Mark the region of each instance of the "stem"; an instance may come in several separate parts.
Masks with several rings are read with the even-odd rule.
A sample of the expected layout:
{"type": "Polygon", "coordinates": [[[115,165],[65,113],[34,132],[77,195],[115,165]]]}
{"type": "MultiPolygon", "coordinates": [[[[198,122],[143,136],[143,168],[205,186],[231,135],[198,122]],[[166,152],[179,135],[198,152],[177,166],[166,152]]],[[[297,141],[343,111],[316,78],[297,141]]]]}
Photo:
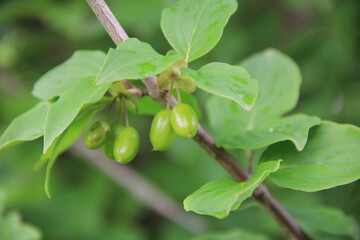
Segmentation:
{"type": "MultiPolygon", "coordinates": [[[[274,218],[288,235],[295,239],[304,240],[312,239],[304,233],[297,223],[283,207],[279,203],[271,194],[267,188],[262,184],[254,191],[254,192],[252,197],[263,205],[265,208],[274,218]]],[[[216,147],[214,143],[214,139],[203,127],[199,125],[198,133],[193,139],[198,142],[200,146],[206,150],[210,156],[211,156],[225,169],[229,172],[236,181],[240,182],[245,181],[250,177],[250,173],[247,172],[236,160],[233,156],[224,149],[216,147]]]]}
{"type": "Polygon", "coordinates": [[[104,0],[87,0],[88,3],[108,33],[116,45],[117,45],[121,42],[129,38],[127,34],[121,26],[107,5],[104,0]]]}
{"type": "Polygon", "coordinates": [[[117,122],[120,126],[121,122],[122,108],[122,99],[119,99],[118,106],[118,117],[117,122]]]}
{"type": "MultiPolygon", "coordinates": [[[[295,239],[302,240],[307,240],[311,238],[306,234],[284,208],[281,206],[264,185],[260,185],[260,187],[254,191],[253,198],[262,204],[268,212],[269,212],[288,235],[295,239]]],[[[224,149],[216,147],[212,136],[199,124],[199,129],[197,134],[194,138],[208,153],[238,181],[244,181],[248,179],[250,175],[245,169],[241,167],[234,157],[224,149]]],[[[105,0],[86,0],[95,13],[100,21],[104,26],[108,33],[114,41],[117,44],[123,40],[121,33],[126,33],[116,19],[104,1],[105,0]]],[[[160,99],[163,94],[159,88],[157,82],[157,77],[153,76],[142,80],[149,91],[149,95],[154,99],[162,100],[160,99]]]]}
{"type": "Polygon", "coordinates": [[[170,88],[168,92],[168,97],[167,101],[166,110],[170,110],[170,105],[172,93],[174,82],[173,80],[170,87],[170,88]]]}
{"type": "Polygon", "coordinates": [[[123,99],[122,98],[123,103],[124,113],[126,125],[126,127],[129,127],[128,114],[127,115],[126,101],[123,99]]]}
{"type": "Polygon", "coordinates": [[[247,150],[246,152],[248,160],[249,160],[248,167],[249,172],[252,173],[253,173],[254,169],[254,162],[255,156],[255,152],[250,150],[247,150]]]}
{"type": "Polygon", "coordinates": [[[176,88],[178,100],[179,104],[181,104],[181,97],[178,85],[177,81],[176,83],[176,88]]]}
{"type": "Polygon", "coordinates": [[[112,108],[117,98],[118,97],[114,97],[114,98],[111,102],[108,109],[106,116],[106,120],[107,122],[110,115],[112,108]]]}

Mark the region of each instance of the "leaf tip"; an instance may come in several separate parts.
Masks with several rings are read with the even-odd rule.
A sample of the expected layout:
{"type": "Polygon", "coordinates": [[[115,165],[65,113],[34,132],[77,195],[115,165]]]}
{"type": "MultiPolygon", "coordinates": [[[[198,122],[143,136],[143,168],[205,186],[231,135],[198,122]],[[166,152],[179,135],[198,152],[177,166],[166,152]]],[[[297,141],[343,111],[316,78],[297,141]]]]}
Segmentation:
{"type": "Polygon", "coordinates": [[[300,152],[303,150],[307,141],[303,144],[298,143],[296,140],[293,140],[293,142],[297,150],[300,152]]]}
{"type": "Polygon", "coordinates": [[[45,154],[46,154],[52,143],[48,144],[46,144],[44,143],[43,149],[42,153],[45,154]]]}
{"type": "MultiPolygon", "coordinates": [[[[244,103],[243,107],[245,111],[246,110],[248,112],[250,112],[254,105],[253,104],[251,105],[245,105],[244,103]]],[[[241,104],[239,102],[236,103],[241,104]]]]}
{"type": "Polygon", "coordinates": [[[45,138],[45,134],[44,137],[43,152],[42,150],[43,154],[46,154],[48,150],[51,146],[53,144],[54,140],[53,140],[50,142],[46,141],[45,138]]]}
{"type": "Polygon", "coordinates": [[[184,210],[187,212],[191,211],[190,210],[188,204],[188,200],[189,202],[188,198],[189,200],[190,195],[186,197],[183,201],[184,210]]]}
{"type": "Polygon", "coordinates": [[[213,216],[221,220],[222,219],[226,218],[229,214],[229,212],[225,212],[225,213],[218,214],[214,214],[213,216]]]}
{"type": "Polygon", "coordinates": [[[278,159],[276,167],[276,169],[279,169],[281,164],[282,161],[283,163],[283,159],[278,159]]]}
{"type": "Polygon", "coordinates": [[[239,102],[241,101],[233,100],[234,101],[242,107],[245,111],[250,112],[254,106],[254,102],[250,104],[242,103],[239,102]]]}
{"type": "Polygon", "coordinates": [[[52,197],[50,191],[48,183],[46,181],[45,186],[45,193],[49,200],[51,200],[52,197]]]}

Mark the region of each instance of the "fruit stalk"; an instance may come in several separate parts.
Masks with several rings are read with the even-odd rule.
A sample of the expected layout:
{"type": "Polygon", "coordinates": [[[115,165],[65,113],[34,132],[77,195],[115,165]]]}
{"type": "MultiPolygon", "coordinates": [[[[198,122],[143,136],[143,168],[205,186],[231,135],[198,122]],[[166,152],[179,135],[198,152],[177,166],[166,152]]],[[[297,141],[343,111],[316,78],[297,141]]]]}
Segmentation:
{"type": "Polygon", "coordinates": [[[128,116],[127,112],[126,103],[124,99],[122,99],[124,111],[124,114],[126,127],[129,127],[129,123],[128,116]]]}
{"type": "Polygon", "coordinates": [[[118,97],[114,97],[114,98],[111,102],[108,109],[106,116],[106,121],[108,121],[112,108],[117,98],[118,97]]]}
{"type": "Polygon", "coordinates": [[[177,82],[176,85],[177,96],[179,104],[181,104],[181,97],[178,84],[177,82]]]}
{"type": "Polygon", "coordinates": [[[172,94],[173,84],[174,86],[174,81],[172,81],[171,86],[168,92],[168,93],[167,103],[166,110],[170,110],[170,106],[172,94]]]}

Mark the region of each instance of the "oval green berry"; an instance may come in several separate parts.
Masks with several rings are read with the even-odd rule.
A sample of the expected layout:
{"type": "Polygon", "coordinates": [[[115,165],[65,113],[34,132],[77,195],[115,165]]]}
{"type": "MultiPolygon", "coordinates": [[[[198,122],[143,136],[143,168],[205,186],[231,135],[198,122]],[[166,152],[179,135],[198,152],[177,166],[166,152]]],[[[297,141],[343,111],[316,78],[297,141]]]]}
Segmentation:
{"type": "Polygon", "coordinates": [[[99,121],[94,123],[93,123],[89,129],[85,134],[84,139],[84,143],[87,148],[92,150],[101,147],[104,143],[110,131],[110,125],[105,121],[99,121]]]}
{"type": "Polygon", "coordinates": [[[117,124],[113,124],[111,128],[110,134],[107,137],[103,146],[104,154],[110,159],[115,160],[114,153],[114,145],[115,139],[119,134],[122,129],[124,129],[124,126],[117,124]]]}
{"type": "Polygon", "coordinates": [[[122,129],[119,134],[115,139],[114,148],[114,154],[115,160],[119,162],[120,163],[127,163],[133,160],[137,154],[139,149],[140,142],[140,138],[138,133],[136,129],[132,127],[127,127],[123,129],[122,129]]]}
{"type": "Polygon", "coordinates": [[[153,146],[154,150],[159,151],[164,151],[168,149],[173,143],[175,141],[176,135],[170,122],[170,118],[171,112],[168,110],[163,110],[159,112],[155,115],[155,116],[152,123],[150,133],[150,140],[153,146]]]}
{"type": "Polygon", "coordinates": [[[191,106],[187,104],[178,104],[172,109],[170,117],[171,124],[176,134],[183,138],[188,139],[189,139],[195,136],[197,132],[198,128],[198,120],[197,116],[195,112],[191,106]]]}

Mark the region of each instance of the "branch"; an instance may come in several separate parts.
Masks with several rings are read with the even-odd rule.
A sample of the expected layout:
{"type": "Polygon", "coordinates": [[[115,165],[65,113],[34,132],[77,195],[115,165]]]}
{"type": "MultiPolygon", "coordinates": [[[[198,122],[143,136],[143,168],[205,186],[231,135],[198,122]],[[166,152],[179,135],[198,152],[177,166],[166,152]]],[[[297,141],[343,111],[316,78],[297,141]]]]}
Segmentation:
{"type": "Polygon", "coordinates": [[[138,200],[146,205],[151,209],[152,209],[160,215],[178,224],[193,233],[198,234],[204,232],[206,226],[200,217],[184,212],[182,208],[172,199],[167,196],[159,189],[142,176],[135,171],[130,167],[125,165],[121,165],[114,161],[109,160],[105,158],[101,151],[90,151],[85,148],[84,144],[78,141],[70,149],[71,153],[92,164],[100,169],[110,177],[115,182],[126,189],[135,196],[138,200]]]}
{"type": "Polygon", "coordinates": [[[105,2],[106,1],[88,0],[87,1],[88,3],[108,33],[116,45],[117,45],[121,42],[129,38],[127,34],[116,19],[115,17],[105,2]]]}
{"type": "MultiPolygon", "coordinates": [[[[262,204],[265,208],[274,218],[288,235],[295,239],[302,240],[307,240],[311,238],[305,234],[296,222],[285,209],[281,206],[264,185],[262,185],[254,191],[253,198],[262,204]]],[[[235,180],[239,182],[247,180],[250,176],[250,173],[245,170],[236,160],[233,156],[224,149],[216,147],[214,142],[214,138],[199,124],[199,129],[197,134],[194,139],[203,148],[225,169],[230,173],[235,180]]],[[[116,44],[127,38],[127,35],[106,4],[103,0],[86,0],[100,21],[116,44]]],[[[166,96],[159,88],[157,82],[157,77],[153,75],[153,77],[141,80],[149,90],[149,94],[152,98],[162,102],[167,101],[161,96],[166,96]]],[[[172,99],[172,105],[176,105],[176,100],[172,99]]]]}
{"type": "MultiPolygon", "coordinates": [[[[88,3],[97,17],[108,33],[116,45],[125,40],[129,38],[128,36],[107,5],[104,0],[87,0],[88,3]]],[[[157,84],[157,80],[156,76],[154,76],[141,80],[145,85],[149,91],[151,96],[155,99],[159,99],[161,96],[161,91],[157,84]]]]}

